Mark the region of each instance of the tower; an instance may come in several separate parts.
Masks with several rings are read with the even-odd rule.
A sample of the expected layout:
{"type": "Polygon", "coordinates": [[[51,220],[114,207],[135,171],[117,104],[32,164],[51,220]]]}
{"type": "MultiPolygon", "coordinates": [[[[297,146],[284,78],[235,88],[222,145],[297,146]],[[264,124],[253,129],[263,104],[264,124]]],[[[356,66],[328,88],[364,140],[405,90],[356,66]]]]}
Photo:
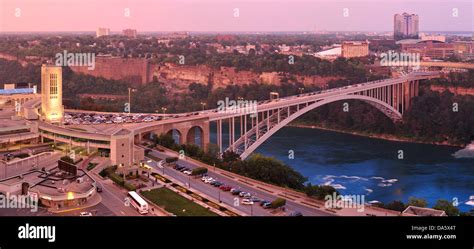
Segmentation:
{"type": "Polygon", "coordinates": [[[41,116],[43,120],[50,122],[61,122],[64,114],[64,108],[62,102],[62,68],[59,66],[47,65],[43,64],[41,70],[41,116]]]}

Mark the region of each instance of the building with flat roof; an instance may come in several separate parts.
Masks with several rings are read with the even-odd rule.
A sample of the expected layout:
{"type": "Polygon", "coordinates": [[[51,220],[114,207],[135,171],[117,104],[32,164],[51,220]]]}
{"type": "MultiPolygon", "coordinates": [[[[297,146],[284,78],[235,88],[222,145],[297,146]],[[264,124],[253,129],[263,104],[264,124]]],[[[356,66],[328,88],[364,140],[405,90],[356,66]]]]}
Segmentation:
{"type": "Polygon", "coordinates": [[[125,36],[129,38],[136,38],[137,36],[137,30],[135,29],[124,29],[122,32],[124,36],[125,36]]]}
{"type": "Polygon", "coordinates": [[[450,57],[454,55],[454,45],[451,43],[446,43],[438,41],[432,40],[410,39],[402,40],[397,42],[398,45],[400,43],[402,52],[411,53],[415,53],[420,55],[420,57],[435,59],[445,59],[450,57]]]}
{"type": "Polygon", "coordinates": [[[440,210],[429,208],[425,208],[413,206],[409,206],[402,212],[402,216],[447,216],[447,215],[444,210],[440,210]]]}
{"type": "Polygon", "coordinates": [[[110,29],[108,28],[99,27],[96,31],[96,35],[97,39],[98,37],[107,36],[110,34],[110,29]]]}
{"type": "Polygon", "coordinates": [[[362,57],[368,56],[369,54],[369,45],[368,41],[344,41],[341,46],[341,56],[345,58],[362,57]]]}
{"type": "Polygon", "coordinates": [[[35,170],[19,175],[0,180],[0,193],[7,195],[33,195],[37,197],[40,203],[48,207],[60,208],[65,207],[79,206],[85,204],[90,198],[96,194],[96,182],[86,172],[81,169],[77,169],[77,174],[74,175],[64,171],[57,167],[50,170],[35,170]]]}
{"type": "Polygon", "coordinates": [[[457,42],[453,42],[454,49],[454,53],[456,57],[460,58],[462,60],[470,60],[474,59],[474,41],[455,41],[457,42]]]}

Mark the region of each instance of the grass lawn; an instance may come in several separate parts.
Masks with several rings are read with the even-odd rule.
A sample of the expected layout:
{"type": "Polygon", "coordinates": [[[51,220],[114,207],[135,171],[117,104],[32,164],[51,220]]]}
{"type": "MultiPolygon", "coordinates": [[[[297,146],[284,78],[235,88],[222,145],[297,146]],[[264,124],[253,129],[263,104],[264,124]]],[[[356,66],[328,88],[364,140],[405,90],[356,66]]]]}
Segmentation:
{"type": "Polygon", "coordinates": [[[167,211],[172,213],[178,216],[218,216],[217,214],[183,197],[178,194],[167,188],[162,187],[162,188],[142,192],[141,194],[149,200],[162,207],[167,211]],[[184,213],[183,210],[187,210],[184,213]]]}

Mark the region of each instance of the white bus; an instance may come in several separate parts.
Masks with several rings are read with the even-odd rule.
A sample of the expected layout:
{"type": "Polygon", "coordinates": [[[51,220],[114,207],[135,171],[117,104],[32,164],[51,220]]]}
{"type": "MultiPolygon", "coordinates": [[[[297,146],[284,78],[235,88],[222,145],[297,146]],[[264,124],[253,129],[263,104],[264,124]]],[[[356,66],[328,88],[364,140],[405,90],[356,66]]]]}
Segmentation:
{"type": "Polygon", "coordinates": [[[147,202],[134,191],[130,191],[129,193],[128,191],[128,197],[130,197],[130,203],[137,209],[140,214],[144,214],[148,213],[148,206],[147,202]]]}

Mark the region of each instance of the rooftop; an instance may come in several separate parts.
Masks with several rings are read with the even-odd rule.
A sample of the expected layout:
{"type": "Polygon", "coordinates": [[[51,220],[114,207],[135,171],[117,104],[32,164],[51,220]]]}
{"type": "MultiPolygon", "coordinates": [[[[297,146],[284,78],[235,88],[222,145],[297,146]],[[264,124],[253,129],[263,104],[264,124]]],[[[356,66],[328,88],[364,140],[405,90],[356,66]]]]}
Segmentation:
{"type": "Polygon", "coordinates": [[[34,93],[34,89],[32,88],[19,88],[17,89],[0,89],[0,95],[6,95],[23,94],[32,94],[34,93]]]}

